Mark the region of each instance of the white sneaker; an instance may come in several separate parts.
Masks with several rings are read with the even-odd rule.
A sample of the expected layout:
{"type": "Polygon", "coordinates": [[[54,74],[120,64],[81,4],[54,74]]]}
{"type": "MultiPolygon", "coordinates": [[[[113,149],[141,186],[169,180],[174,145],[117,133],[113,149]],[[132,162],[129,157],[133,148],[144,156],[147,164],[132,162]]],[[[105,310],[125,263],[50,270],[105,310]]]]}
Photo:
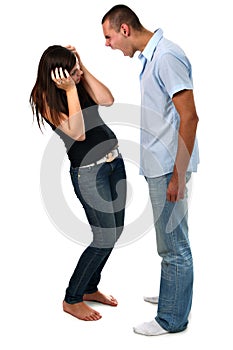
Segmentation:
{"type": "Polygon", "coordinates": [[[159,297],[158,296],[154,297],[147,297],[145,296],[143,297],[144,301],[154,304],[158,304],[159,297]]]}
{"type": "Polygon", "coordinates": [[[167,331],[160,326],[155,320],[150,321],[152,322],[146,322],[139,325],[135,327],[133,327],[134,332],[140,334],[148,336],[155,336],[162,335],[168,333],[168,331],[167,331]]]}

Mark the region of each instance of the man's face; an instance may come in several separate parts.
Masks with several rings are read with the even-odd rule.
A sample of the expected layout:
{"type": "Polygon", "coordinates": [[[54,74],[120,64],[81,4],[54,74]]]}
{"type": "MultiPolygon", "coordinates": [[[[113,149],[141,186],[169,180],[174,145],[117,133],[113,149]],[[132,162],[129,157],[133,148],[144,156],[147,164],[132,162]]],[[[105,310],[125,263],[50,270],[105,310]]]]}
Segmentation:
{"type": "Polygon", "coordinates": [[[111,47],[114,51],[115,50],[117,49],[122,51],[125,57],[126,56],[133,57],[133,56],[135,52],[132,48],[132,45],[131,45],[129,36],[128,36],[124,34],[124,30],[121,28],[119,32],[116,32],[111,26],[108,19],[103,23],[102,28],[103,26],[103,32],[106,40],[105,44],[107,47],[111,47]]]}

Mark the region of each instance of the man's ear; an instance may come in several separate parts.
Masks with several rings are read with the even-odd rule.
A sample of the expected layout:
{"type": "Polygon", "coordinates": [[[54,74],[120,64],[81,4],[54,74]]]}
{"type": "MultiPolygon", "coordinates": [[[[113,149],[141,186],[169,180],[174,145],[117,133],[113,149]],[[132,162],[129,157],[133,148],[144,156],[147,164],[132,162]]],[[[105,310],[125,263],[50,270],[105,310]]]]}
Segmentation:
{"type": "Polygon", "coordinates": [[[128,37],[130,34],[130,27],[126,24],[122,24],[121,27],[120,32],[121,32],[123,36],[128,37]]]}

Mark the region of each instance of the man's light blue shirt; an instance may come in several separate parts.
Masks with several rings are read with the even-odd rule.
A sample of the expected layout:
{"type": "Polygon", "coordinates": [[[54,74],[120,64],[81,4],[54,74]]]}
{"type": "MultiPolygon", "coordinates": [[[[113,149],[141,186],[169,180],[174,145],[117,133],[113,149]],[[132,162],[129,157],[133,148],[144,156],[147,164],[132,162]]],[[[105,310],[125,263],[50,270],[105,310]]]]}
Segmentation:
{"type": "MultiPolygon", "coordinates": [[[[180,118],[172,101],[173,94],[183,90],[192,90],[193,88],[191,64],[182,49],[177,45],[163,37],[163,31],[158,29],[148,43],[144,50],[139,56],[143,66],[140,76],[141,94],[141,138],[140,173],[145,176],[150,177],[158,177],[173,172],[174,164],[176,157],[178,142],[178,133],[180,118]]],[[[197,141],[196,140],[187,171],[193,172],[197,171],[197,166],[199,162],[199,155],[197,141]]]]}

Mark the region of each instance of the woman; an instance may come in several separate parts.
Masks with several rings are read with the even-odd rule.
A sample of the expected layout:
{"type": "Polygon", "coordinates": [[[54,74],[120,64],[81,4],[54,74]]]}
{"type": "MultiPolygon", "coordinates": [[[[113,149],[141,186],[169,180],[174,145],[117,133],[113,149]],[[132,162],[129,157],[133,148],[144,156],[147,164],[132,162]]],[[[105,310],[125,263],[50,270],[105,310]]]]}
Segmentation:
{"type": "Polygon", "coordinates": [[[93,242],[85,249],[80,258],[68,285],[63,303],[63,310],[79,319],[89,321],[101,319],[100,313],[87,305],[84,301],[94,301],[113,306],[117,306],[117,301],[114,297],[105,295],[98,290],[101,272],[110,255],[114,245],[122,232],[124,223],[126,192],[126,177],[124,163],[118,149],[118,142],[114,133],[103,121],[98,112],[98,105],[110,106],[114,101],[110,90],[93,76],[82,63],[74,47],[70,46],[66,47],[55,45],[49,47],[43,54],[39,63],[37,79],[30,96],[30,102],[33,112],[37,119],[39,127],[46,121],[64,142],[71,165],[70,172],[74,190],[84,209],[93,234],[93,242]]]}

